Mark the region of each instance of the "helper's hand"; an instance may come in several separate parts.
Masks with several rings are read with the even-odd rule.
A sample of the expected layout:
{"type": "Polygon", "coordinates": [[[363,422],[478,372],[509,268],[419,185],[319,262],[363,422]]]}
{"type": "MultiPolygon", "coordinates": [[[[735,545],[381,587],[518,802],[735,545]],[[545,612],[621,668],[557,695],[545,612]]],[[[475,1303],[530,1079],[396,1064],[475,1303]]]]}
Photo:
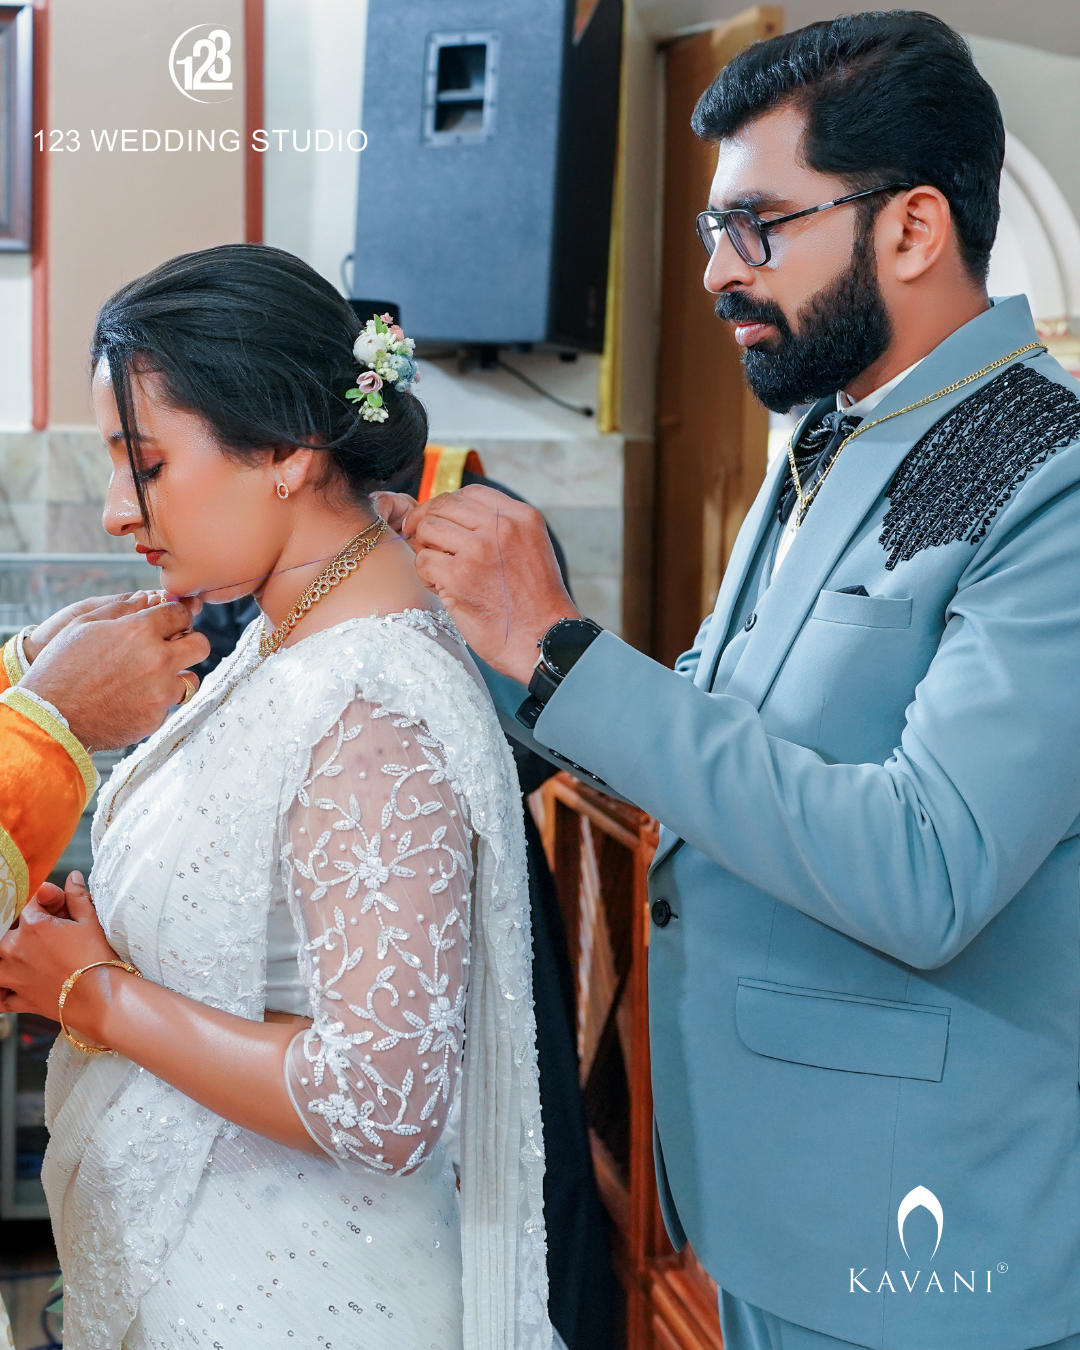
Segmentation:
{"type": "Polygon", "coordinates": [[[155,590],[91,597],[73,603],[58,611],[43,622],[37,625],[23,641],[23,651],[31,663],[45,646],[73,620],[100,608],[125,602],[129,604],[133,613],[135,609],[144,608],[160,603],[163,593],[155,590]]]}
{"type": "MultiPolygon", "coordinates": [[[[0,942],[0,1010],[7,1012],[28,1012],[56,1020],[60,989],[66,979],[76,970],[99,961],[116,959],[99,921],[83,877],[79,872],[70,873],[63,892],[48,883],[27,903],[18,920],[0,942]]],[[[64,1016],[69,1025],[77,1025],[77,992],[84,979],[92,983],[95,972],[90,972],[75,985],[64,1016]]],[[[86,1024],[82,1029],[93,1035],[93,1027],[86,1024]]]]}
{"type": "Polygon", "coordinates": [[[209,641],[190,627],[199,602],[194,600],[161,601],[143,594],[115,601],[71,619],[40,651],[19,687],[36,693],[54,705],[67,718],[73,734],[90,750],[121,749],[159,728],[170,706],[181,703],[187,691],[181,673],[197,685],[197,678],[187,669],[209,655],[209,641]]]}
{"type": "Polygon", "coordinates": [[[501,672],[527,684],[538,655],[537,644],[547,629],[559,619],[581,617],[564,587],[542,515],[533,508],[488,487],[474,485],[434,498],[411,511],[402,523],[401,533],[416,553],[416,570],[423,584],[438,594],[467,642],[480,657],[501,672]]]}
{"type": "Polygon", "coordinates": [[[400,534],[404,520],[417,505],[416,500],[407,494],[392,492],[377,492],[372,494],[371,499],[375,510],[388,524],[394,532],[400,534]]]}

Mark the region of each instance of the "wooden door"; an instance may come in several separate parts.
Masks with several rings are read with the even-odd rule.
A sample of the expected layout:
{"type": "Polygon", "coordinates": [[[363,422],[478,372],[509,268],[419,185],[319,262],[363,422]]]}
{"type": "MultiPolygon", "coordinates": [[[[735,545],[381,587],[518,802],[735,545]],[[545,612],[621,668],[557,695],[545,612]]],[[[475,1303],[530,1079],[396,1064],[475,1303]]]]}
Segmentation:
{"type": "Polygon", "coordinates": [[[657,397],[657,567],[654,609],[653,655],[668,665],[690,645],[701,621],[712,609],[736,534],[765,474],[769,415],[750,394],[742,374],[739,350],[727,326],[715,318],[714,299],[702,287],[706,258],[695,231],[695,215],[706,206],[716,158],[715,146],[699,140],[690,129],[690,118],[698,98],[723,66],[752,42],[783,32],[783,9],[776,6],[758,6],[710,29],[672,42],[666,47],[665,152],[661,318],[657,397]]]}

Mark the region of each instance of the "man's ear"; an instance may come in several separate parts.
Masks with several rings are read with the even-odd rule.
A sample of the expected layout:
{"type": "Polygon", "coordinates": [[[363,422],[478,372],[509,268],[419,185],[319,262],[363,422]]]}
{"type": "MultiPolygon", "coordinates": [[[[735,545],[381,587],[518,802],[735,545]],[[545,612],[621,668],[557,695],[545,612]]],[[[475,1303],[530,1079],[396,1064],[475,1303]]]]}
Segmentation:
{"type": "Polygon", "coordinates": [[[899,194],[887,204],[878,221],[886,237],[881,241],[892,253],[892,265],[897,281],[909,283],[917,280],[937,264],[950,246],[955,247],[955,232],[948,200],[938,189],[928,185],[921,185],[899,194]]]}

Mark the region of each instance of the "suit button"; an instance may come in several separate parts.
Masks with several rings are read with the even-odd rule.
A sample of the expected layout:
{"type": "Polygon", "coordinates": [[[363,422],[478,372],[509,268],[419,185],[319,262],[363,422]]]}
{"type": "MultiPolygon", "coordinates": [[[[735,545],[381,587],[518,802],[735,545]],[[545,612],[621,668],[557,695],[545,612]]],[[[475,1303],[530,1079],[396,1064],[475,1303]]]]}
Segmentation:
{"type": "Polygon", "coordinates": [[[744,628],[748,633],[754,627],[757,621],[757,617],[756,612],[752,612],[745,622],[744,628]]]}
{"type": "Polygon", "coordinates": [[[674,914],[669,903],[666,899],[659,899],[651,905],[651,916],[655,925],[660,928],[666,927],[673,918],[679,917],[674,914]]]}

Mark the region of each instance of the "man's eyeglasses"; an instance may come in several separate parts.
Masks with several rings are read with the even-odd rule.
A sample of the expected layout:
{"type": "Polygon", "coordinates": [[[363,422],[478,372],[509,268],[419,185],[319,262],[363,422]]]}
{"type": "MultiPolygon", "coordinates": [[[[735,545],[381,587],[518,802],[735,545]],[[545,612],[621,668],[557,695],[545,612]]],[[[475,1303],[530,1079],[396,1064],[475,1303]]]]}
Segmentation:
{"type": "Polygon", "coordinates": [[[697,231],[707,253],[711,259],[722,234],[725,230],[738,255],[750,266],[759,267],[769,262],[772,255],[767,233],[784,223],[821,212],[877,193],[898,190],[912,186],[905,183],[891,183],[847,195],[816,206],[764,221],[749,209],[739,208],[724,211],[704,210],[696,218],[697,231]]]}

